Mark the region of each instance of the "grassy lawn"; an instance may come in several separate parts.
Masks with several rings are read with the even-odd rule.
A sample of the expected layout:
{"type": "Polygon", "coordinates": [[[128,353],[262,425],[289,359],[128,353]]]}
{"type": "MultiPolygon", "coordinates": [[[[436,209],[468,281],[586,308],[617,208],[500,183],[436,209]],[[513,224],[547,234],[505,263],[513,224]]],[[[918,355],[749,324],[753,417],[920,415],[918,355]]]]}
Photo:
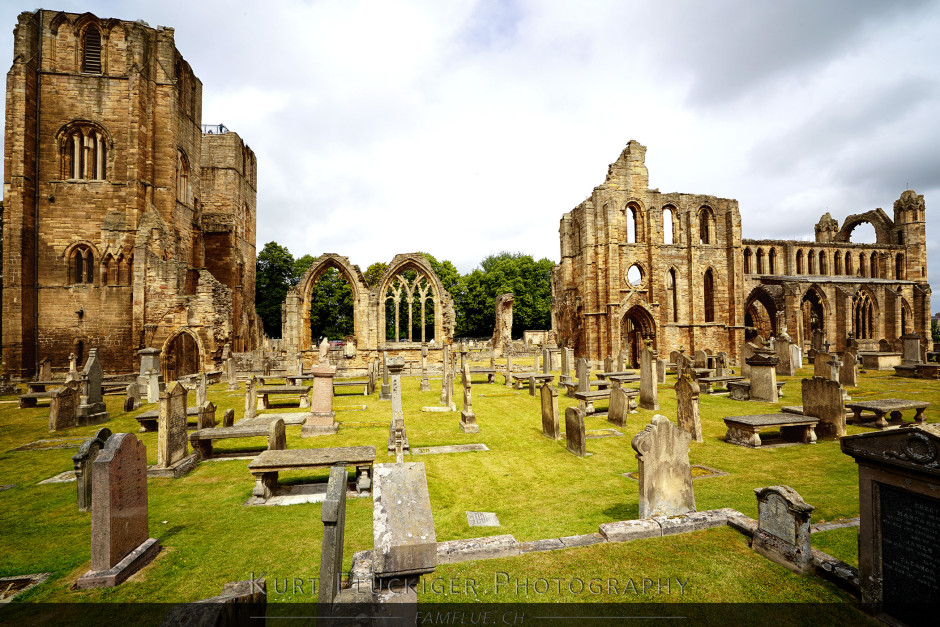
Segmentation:
{"type": "MultiPolygon", "coordinates": [[[[14,485],[0,492],[0,576],[52,572],[50,579],[20,598],[30,602],[190,601],[218,594],[225,582],[266,574],[270,602],[315,602],[307,579],[318,577],[322,528],[319,503],[279,507],[245,507],[254,485],[245,460],[206,462],[184,478],[148,480],[150,533],[163,547],[156,561],[126,583],[109,590],[72,591],[69,586],[89,568],[91,514],[76,511],[74,482],[42,485],[36,483],[71,468],[78,441],[69,448],[11,451],[38,439],[90,437],[98,427],[76,428],[53,434],[47,432],[48,407],[19,410],[13,398],[0,399],[0,486],[14,485]]],[[[596,532],[601,523],[638,517],[638,483],[623,474],[638,470],[630,440],[648,423],[654,412],[642,410],[631,416],[623,437],[589,438],[587,458],[577,458],[541,435],[539,400],[500,385],[473,385],[473,407],[481,432],[469,436],[458,430],[459,413],[421,413],[421,406],[438,406],[440,381],[432,381],[432,392],[420,393],[418,377],[404,377],[401,387],[411,447],[483,442],[490,451],[410,457],[425,464],[438,541],[506,534],[525,541],[596,532]],[[496,512],[501,527],[468,527],[466,511],[496,512]]],[[[817,578],[797,576],[750,551],[743,536],[725,527],[699,533],[618,544],[608,544],[438,567],[418,597],[423,601],[513,602],[689,602],[846,603],[851,597],[817,578]],[[668,594],[652,594],[645,580],[672,580],[668,594]],[[458,580],[461,593],[443,592],[443,581],[458,580]],[[577,594],[554,578],[562,582],[583,581],[585,590],[577,594]],[[532,588],[539,578],[551,584],[544,591],[532,588]],[[471,593],[464,585],[470,579],[477,584],[471,593]],[[641,593],[627,591],[629,579],[641,593]]],[[[705,443],[692,443],[690,461],[729,473],[694,481],[698,510],[730,507],[756,518],[755,487],[788,484],[814,507],[813,523],[858,516],[857,470],[852,459],[840,452],[838,441],[755,450],[723,443],[725,416],[778,411],[779,406],[702,395],[700,405],[705,443]]],[[[367,404],[366,411],[338,409],[339,434],[301,440],[299,426],[288,427],[288,448],[375,445],[383,462],[392,404],[378,401],[378,392],[372,398],[344,394],[333,399],[336,408],[367,404]]],[[[855,398],[915,398],[940,403],[940,383],[897,378],[884,371],[861,374],[859,387],[848,391],[855,398]]],[[[371,548],[371,497],[348,500],[345,541],[346,567],[354,552],[371,548]]],[[[814,534],[814,546],[857,566],[855,527],[814,534]]],[[[137,433],[136,414],[155,405],[124,414],[121,396],[108,396],[111,431],[137,433]]],[[[218,406],[218,421],[225,409],[235,408],[237,420],[243,415],[244,391],[228,392],[224,383],[209,387],[209,398],[218,406]]],[[[675,420],[674,376],[659,388],[660,413],[675,420]]],[[[216,441],[216,452],[266,447],[266,439],[216,441]]],[[[783,404],[800,404],[800,377],[812,375],[806,367],[784,387],[783,404]]],[[[285,483],[326,482],[328,471],[282,475],[285,483]]],[[[150,464],[156,461],[157,433],[142,433],[150,464]]],[[[611,428],[603,417],[589,416],[587,430],[611,428]]],[[[560,414],[576,401],[559,395],[560,414]]],[[[301,411],[297,408],[277,407],[267,413],[301,411]]],[[[937,413],[927,410],[928,421],[935,422],[937,413]]],[[[849,426],[850,434],[870,431],[849,426]]]]}

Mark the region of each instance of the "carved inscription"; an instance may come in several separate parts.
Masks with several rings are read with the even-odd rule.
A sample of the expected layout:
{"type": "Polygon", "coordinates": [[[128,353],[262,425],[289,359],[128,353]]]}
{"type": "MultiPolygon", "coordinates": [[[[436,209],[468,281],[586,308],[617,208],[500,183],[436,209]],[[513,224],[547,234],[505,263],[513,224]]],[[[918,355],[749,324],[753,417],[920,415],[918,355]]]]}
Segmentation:
{"type": "Polygon", "coordinates": [[[940,603],[940,546],[936,543],[940,534],[940,500],[928,498],[882,484],[880,489],[883,583],[883,600],[886,610],[893,615],[901,617],[893,609],[912,603],[940,603]]]}

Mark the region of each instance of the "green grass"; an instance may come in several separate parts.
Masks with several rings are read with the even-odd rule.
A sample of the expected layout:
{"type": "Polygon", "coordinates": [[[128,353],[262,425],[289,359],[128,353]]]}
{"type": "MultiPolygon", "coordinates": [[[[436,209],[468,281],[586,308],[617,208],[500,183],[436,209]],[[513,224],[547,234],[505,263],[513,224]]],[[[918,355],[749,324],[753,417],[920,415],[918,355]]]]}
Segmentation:
{"type": "MultiPolygon", "coordinates": [[[[150,534],[164,547],[156,561],[128,582],[109,590],[72,591],[69,586],[88,569],[90,554],[90,514],[76,511],[74,483],[35,485],[40,481],[71,468],[72,449],[9,451],[18,446],[41,439],[92,435],[98,427],[74,428],[53,435],[47,432],[48,407],[19,410],[9,396],[0,403],[0,485],[16,484],[0,493],[0,576],[51,571],[52,578],[21,598],[31,602],[190,601],[218,594],[225,582],[267,574],[270,602],[314,601],[308,586],[276,595],[273,583],[318,577],[322,528],[319,503],[279,507],[245,507],[254,484],[244,459],[204,463],[182,479],[152,479],[148,481],[150,534]]],[[[441,382],[432,380],[432,392],[419,392],[419,377],[405,377],[402,383],[408,436],[412,447],[481,442],[491,450],[482,452],[413,456],[425,465],[438,542],[506,533],[524,541],[596,532],[599,524],[638,517],[638,483],[622,475],[638,469],[631,441],[655,413],[643,410],[630,417],[623,436],[587,440],[588,458],[568,454],[563,443],[542,437],[539,400],[524,390],[517,395],[484,397],[480,394],[507,391],[502,385],[473,385],[473,407],[481,432],[469,435],[458,430],[459,413],[421,413],[422,405],[438,406],[441,382]],[[501,528],[469,528],[465,511],[496,512],[501,528]]],[[[421,600],[500,602],[522,600],[513,588],[492,589],[495,573],[506,573],[511,582],[547,578],[592,580],[624,579],[677,578],[690,581],[682,595],[620,595],[530,591],[527,600],[550,602],[634,601],[641,602],[849,602],[849,596],[817,578],[797,576],[750,551],[743,536],[725,528],[705,532],[619,544],[609,544],[439,567],[426,586],[436,578],[487,582],[489,591],[443,596],[426,587],[421,600]]],[[[813,523],[859,516],[857,470],[853,460],[840,452],[838,441],[756,450],[725,444],[723,416],[779,411],[779,406],[702,395],[700,408],[705,443],[691,445],[690,462],[730,473],[694,481],[697,510],[731,507],[756,518],[755,487],[788,484],[814,507],[813,523]]],[[[334,398],[335,407],[367,403],[367,411],[338,411],[339,434],[301,440],[299,426],[288,427],[288,448],[363,445],[376,445],[379,462],[394,461],[384,456],[392,404],[378,401],[378,393],[369,398],[345,394],[334,398]]],[[[851,394],[866,398],[915,398],[940,403],[940,383],[901,379],[882,372],[868,372],[851,394]]],[[[370,497],[348,500],[344,549],[347,568],[354,552],[372,548],[370,497]]],[[[814,546],[856,566],[855,528],[813,534],[814,546]]],[[[111,431],[137,433],[136,414],[155,405],[124,414],[119,396],[108,396],[111,431]]],[[[218,421],[227,407],[243,416],[243,391],[227,392],[224,383],[209,387],[209,397],[218,407],[218,421]]],[[[659,388],[660,413],[675,420],[674,376],[659,388]]],[[[266,439],[218,441],[218,453],[265,447],[266,439]]],[[[800,404],[799,376],[812,375],[806,367],[784,387],[783,404],[800,404]]],[[[285,474],[285,483],[326,482],[325,471],[285,474]]],[[[150,464],[156,462],[156,433],[142,433],[150,464]]],[[[588,416],[586,429],[611,428],[603,417],[588,416]]],[[[576,403],[562,394],[558,398],[560,412],[576,403]]],[[[269,412],[302,411],[279,406],[269,412]]],[[[849,426],[850,434],[870,431],[849,426]]]]}

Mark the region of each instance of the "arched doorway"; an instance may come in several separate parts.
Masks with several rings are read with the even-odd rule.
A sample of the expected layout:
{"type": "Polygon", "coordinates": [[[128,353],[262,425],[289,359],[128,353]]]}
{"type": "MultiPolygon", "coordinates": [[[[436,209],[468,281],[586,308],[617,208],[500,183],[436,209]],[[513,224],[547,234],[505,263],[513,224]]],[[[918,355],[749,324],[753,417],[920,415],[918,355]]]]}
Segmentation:
{"type": "Polygon", "coordinates": [[[759,336],[765,339],[777,334],[776,321],[777,313],[780,309],[774,296],[767,286],[759,286],[752,291],[748,298],[745,308],[745,341],[750,341],[759,336]]]}
{"type": "Polygon", "coordinates": [[[165,382],[169,383],[187,375],[199,372],[201,364],[198,345],[191,333],[181,332],[168,342],[163,352],[161,363],[162,374],[165,382]]]}
{"type": "Polygon", "coordinates": [[[801,312],[802,336],[804,343],[810,341],[815,330],[825,331],[824,326],[824,310],[822,302],[817,291],[813,289],[809,289],[803,296],[801,300],[801,312]]]}
{"type": "Polygon", "coordinates": [[[624,315],[621,325],[621,335],[623,343],[623,347],[626,352],[630,367],[637,368],[640,363],[640,350],[645,344],[646,339],[652,340],[655,348],[655,323],[650,313],[640,306],[634,306],[624,315]]]}

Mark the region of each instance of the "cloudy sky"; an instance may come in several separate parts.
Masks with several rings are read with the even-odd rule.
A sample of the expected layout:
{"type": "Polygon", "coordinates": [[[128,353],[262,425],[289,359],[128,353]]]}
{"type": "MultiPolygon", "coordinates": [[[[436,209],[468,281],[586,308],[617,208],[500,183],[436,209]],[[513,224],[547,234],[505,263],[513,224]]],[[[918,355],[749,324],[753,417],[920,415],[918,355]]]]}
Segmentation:
{"type": "MultiPolygon", "coordinates": [[[[177,46],[203,82],[203,123],[223,123],[241,135],[258,156],[258,249],[273,239],[296,255],[334,252],[345,255],[362,268],[405,251],[425,250],[467,272],[486,256],[506,250],[559,260],[558,219],[590,194],[630,138],[646,145],[651,187],[664,191],[710,194],[739,200],[745,238],[812,238],[814,224],[826,210],[840,222],[848,215],[882,207],[891,215],[894,200],[908,187],[927,197],[930,277],[940,277],[940,211],[940,103],[940,2],[850,0],[597,2],[545,0],[316,1],[280,0],[78,2],[63,0],[49,7],[175,27],[177,46]]],[[[16,13],[36,7],[3,0],[1,48],[10,56],[16,13]]]]}

